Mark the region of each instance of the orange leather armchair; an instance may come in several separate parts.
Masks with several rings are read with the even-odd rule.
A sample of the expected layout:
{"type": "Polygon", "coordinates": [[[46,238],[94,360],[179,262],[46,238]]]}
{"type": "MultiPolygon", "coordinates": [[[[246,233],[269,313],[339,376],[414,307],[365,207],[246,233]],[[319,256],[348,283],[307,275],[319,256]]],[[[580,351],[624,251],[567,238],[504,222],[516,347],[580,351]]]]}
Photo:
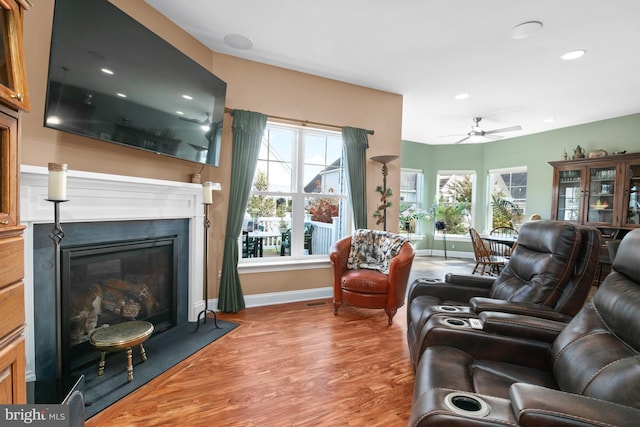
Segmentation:
{"type": "Polygon", "coordinates": [[[349,269],[347,265],[351,247],[352,236],[348,236],[334,243],[330,250],[330,259],[333,267],[334,307],[334,315],[338,315],[338,310],[343,303],[363,308],[384,309],[388,317],[390,326],[398,308],[404,304],[408,280],[415,253],[412,245],[408,242],[403,244],[397,254],[390,261],[388,274],[372,269],[349,269]]]}

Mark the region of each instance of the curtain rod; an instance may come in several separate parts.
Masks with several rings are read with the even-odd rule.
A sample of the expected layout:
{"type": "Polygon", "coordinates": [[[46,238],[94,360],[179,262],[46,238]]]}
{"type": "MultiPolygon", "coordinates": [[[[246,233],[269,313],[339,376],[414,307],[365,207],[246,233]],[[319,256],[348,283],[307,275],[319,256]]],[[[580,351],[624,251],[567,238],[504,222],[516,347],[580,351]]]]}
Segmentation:
{"type": "MultiPolygon", "coordinates": [[[[290,118],[278,116],[268,115],[266,116],[271,119],[282,120],[292,122],[299,122],[302,126],[311,125],[315,125],[339,129],[343,128],[340,126],[329,124],[304,120],[290,118]]],[[[225,107],[225,113],[231,113],[232,109],[228,107],[225,107]]],[[[366,130],[366,133],[370,135],[374,135],[374,130],[366,130]]]]}

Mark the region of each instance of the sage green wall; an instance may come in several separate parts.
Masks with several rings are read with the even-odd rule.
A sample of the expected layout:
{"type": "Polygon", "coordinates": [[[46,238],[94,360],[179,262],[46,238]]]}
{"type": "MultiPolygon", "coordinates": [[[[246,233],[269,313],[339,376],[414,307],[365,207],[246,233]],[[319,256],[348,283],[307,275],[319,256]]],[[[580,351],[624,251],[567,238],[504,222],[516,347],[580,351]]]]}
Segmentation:
{"type": "MultiPolygon", "coordinates": [[[[425,173],[424,199],[428,208],[435,195],[436,185],[436,175],[438,170],[475,170],[477,174],[475,218],[475,226],[480,229],[484,228],[486,218],[487,180],[487,170],[521,166],[526,166],[528,171],[527,200],[527,214],[538,213],[544,218],[551,218],[552,167],[547,162],[561,159],[564,150],[571,157],[575,148],[580,145],[588,156],[589,151],[603,149],[611,153],[624,150],[628,152],[640,152],[640,113],[541,133],[482,144],[452,145],[430,145],[407,141],[403,141],[401,163],[403,168],[420,169],[425,173]]],[[[431,236],[427,236],[417,247],[424,248],[431,244],[431,236]]],[[[455,250],[472,250],[470,245],[463,245],[456,242],[455,250]]]]}

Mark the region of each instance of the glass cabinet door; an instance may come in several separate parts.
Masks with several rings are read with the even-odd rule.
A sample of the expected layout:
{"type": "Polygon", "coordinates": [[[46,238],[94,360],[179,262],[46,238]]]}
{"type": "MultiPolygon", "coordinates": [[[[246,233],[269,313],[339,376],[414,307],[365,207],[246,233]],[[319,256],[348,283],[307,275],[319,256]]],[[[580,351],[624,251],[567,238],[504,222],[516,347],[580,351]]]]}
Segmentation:
{"type": "Polygon", "coordinates": [[[596,223],[613,224],[615,219],[614,214],[615,187],[616,177],[616,170],[615,166],[607,166],[609,167],[593,168],[590,169],[590,180],[586,222],[591,223],[596,223]]]}
{"type": "Polygon", "coordinates": [[[22,10],[15,0],[4,0],[0,2],[0,102],[15,109],[29,111],[29,103],[23,54],[22,25],[22,10]]]}
{"type": "Polygon", "coordinates": [[[625,221],[627,225],[636,225],[640,224],[640,192],[639,194],[640,186],[640,164],[633,164],[629,166],[629,190],[624,194],[628,194],[628,198],[622,202],[628,207],[625,221]]]}
{"type": "Polygon", "coordinates": [[[579,169],[577,170],[563,170],[559,171],[559,189],[558,198],[557,219],[559,220],[572,221],[578,221],[579,219],[581,195],[582,173],[579,169]]]}

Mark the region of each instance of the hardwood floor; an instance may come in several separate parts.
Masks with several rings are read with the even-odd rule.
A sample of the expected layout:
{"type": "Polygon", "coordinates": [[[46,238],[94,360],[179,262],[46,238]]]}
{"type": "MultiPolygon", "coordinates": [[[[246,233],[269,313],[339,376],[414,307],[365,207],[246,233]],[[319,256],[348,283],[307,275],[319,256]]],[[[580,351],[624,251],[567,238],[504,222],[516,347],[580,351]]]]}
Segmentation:
{"type": "MultiPolygon", "coordinates": [[[[399,309],[390,327],[384,310],[368,310],[344,305],[334,317],[331,299],[244,309],[236,314],[219,314],[219,318],[240,323],[239,327],[115,404],[88,420],[87,426],[279,426],[406,426],[411,406],[414,374],[409,359],[406,338],[406,307],[399,309]]],[[[412,275],[421,274],[417,269],[412,275]]]]}

